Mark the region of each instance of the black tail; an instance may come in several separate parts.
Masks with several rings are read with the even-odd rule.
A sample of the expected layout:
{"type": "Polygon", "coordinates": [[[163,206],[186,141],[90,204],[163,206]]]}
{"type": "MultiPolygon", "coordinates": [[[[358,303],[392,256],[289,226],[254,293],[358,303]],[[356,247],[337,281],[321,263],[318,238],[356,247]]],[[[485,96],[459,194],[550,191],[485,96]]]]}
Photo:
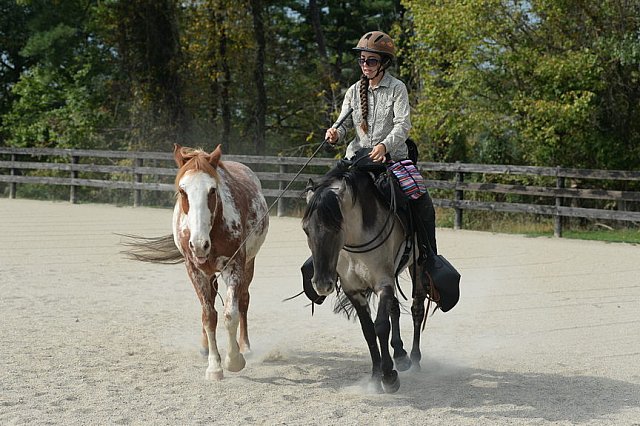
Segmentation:
{"type": "Polygon", "coordinates": [[[165,264],[177,264],[183,262],[184,258],[175,245],[173,237],[171,234],[159,237],[144,237],[132,235],[119,234],[128,240],[121,243],[128,248],[121,252],[129,259],[145,262],[165,264]]]}
{"type": "MultiPolygon", "coordinates": [[[[353,320],[357,319],[357,314],[355,308],[344,292],[345,291],[337,291],[336,297],[334,305],[333,310],[335,314],[341,314],[345,315],[347,319],[353,320]]],[[[374,292],[370,289],[366,289],[364,294],[367,300],[370,300],[374,292]]]]}

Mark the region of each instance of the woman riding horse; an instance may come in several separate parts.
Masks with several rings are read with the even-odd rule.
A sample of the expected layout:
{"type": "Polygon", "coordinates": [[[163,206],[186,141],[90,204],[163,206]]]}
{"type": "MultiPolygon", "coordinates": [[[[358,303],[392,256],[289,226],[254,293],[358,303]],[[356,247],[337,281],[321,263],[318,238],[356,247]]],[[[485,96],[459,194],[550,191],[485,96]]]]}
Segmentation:
{"type": "MultiPolygon", "coordinates": [[[[340,125],[327,129],[325,137],[329,143],[335,144],[345,137],[349,129],[355,128],[355,138],[347,145],[346,158],[351,159],[361,148],[371,148],[370,157],[372,161],[381,163],[388,160],[396,161],[408,158],[407,139],[411,127],[408,94],[405,84],[387,71],[392,64],[395,57],[395,44],[391,37],[380,31],[371,31],[362,36],[354,50],[359,53],[358,60],[362,73],[361,79],[347,90],[343,102],[341,116],[345,115],[351,108],[354,112],[340,125]]],[[[435,233],[435,212],[430,195],[426,193],[411,202],[411,209],[419,243],[421,264],[430,254],[429,245],[436,255],[437,247],[435,233]]]]}
{"type": "MultiPolygon", "coordinates": [[[[421,266],[413,269],[412,277],[416,281],[416,274],[422,277],[413,289],[412,315],[414,324],[413,347],[409,361],[399,334],[399,307],[394,288],[394,279],[405,264],[400,259],[401,253],[408,247],[412,247],[394,210],[378,199],[371,175],[360,168],[338,166],[325,175],[319,184],[310,183],[307,189],[307,207],[303,219],[303,226],[312,255],[302,268],[305,293],[316,303],[322,303],[324,297],[334,291],[339,278],[344,295],[355,309],[371,354],[373,383],[386,392],[396,392],[400,384],[396,368],[401,371],[413,366],[420,368],[420,327],[425,313],[424,302],[427,296],[426,261],[435,251],[435,213],[431,199],[426,192],[411,203],[419,241],[421,266]],[[379,298],[375,322],[371,317],[367,299],[374,292],[379,298]],[[393,360],[389,350],[389,336],[394,350],[393,360]]],[[[363,75],[361,79],[347,90],[342,108],[342,120],[326,131],[326,140],[335,145],[357,123],[355,139],[349,143],[344,164],[361,164],[364,157],[385,169],[385,161],[406,159],[408,155],[407,138],[410,125],[408,97],[405,85],[386,71],[396,55],[393,40],[385,33],[374,31],[364,35],[354,49],[360,54],[358,59],[363,75]]]]}

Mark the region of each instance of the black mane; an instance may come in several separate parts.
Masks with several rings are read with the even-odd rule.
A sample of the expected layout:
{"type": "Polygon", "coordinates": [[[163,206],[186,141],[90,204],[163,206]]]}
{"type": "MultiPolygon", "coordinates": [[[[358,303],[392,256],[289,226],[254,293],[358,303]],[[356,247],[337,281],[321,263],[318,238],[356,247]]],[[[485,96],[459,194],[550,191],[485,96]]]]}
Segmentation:
{"type": "Polygon", "coordinates": [[[303,221],[308,219],[311,213],[316,211],[321,222],[330,229],[338,232],[342,226],[343,218],[337,194],[329,188],[335,180],[343,180],[350,189],[353,197],[353,202],[360,202],[363,214],[363,225],[365,229],[372,227],[376,222],[378,207],[376,190],[371,174],[357,169],[343,167],[338,165],[325,174],[313,188],[314,193],[305,210],[303,221]]]}

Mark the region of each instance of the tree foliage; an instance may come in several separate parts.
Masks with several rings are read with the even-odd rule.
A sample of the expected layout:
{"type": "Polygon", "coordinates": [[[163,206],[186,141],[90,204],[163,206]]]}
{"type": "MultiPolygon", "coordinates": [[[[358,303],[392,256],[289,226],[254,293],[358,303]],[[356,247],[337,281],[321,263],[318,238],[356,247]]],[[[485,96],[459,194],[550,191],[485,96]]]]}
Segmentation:
{"type": "Polygon", "coordinates": [[[607,0],[600,2],[575,1],[471,0],[461,2],[409,0],[404,2],[413,16],[411,70],[422,85],[417,97],[416,136],[433,157],[442,161],[455,159],[502,163],[517,163],[602,168],[636,168],[640,165],[638,148],[640,124],[638,89],[639,79],[640,7],[637,2],[607,0]]]}
{"type": "Polygon", "coordinates": [[[210,148],[219,142],[230,153],[307,153],[320,142],[325,129],[337,116],[345,89],[360,77],[352,49],[364,32],[377,28],[390,33],[398,43],[398,59],[394,73],[407,82],[413,106],[413,138],[420,144],[422,160],[488,162],[604,168],[635,169],[640,167],[640,3],[629,0],[603,0],[595,3],[578,0],[357,0],[346,2],[339,0],[0,0],[0,144],[27,146],[53,146],[169,150],[174,142],[210,148]]]}

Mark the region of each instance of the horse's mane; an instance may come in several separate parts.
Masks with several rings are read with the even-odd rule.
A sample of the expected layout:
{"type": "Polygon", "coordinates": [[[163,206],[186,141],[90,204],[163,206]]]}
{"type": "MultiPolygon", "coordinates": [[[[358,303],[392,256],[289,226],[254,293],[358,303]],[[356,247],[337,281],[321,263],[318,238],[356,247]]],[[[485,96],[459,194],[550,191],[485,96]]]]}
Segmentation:
{"type": "Polygon", "coordinates": [[[362,220],[365,229],[372,227],[376,221],[378,211],[375,191],[377,191],[373,183],[373,179],[369,173],[354,168],[350,168],[338,165],[325,174],[313,188],[314,193],[304,212],[303,221],[307,220],[312,212],[316,211],[319,219],[324,225],[335,231],[341,230],[343,218],[340,206],[338,196],[330,187],[337,180],[343,180],[350,189],[353,203],[360,202],[363,214],[362,220]]]}
{"type": "MultiPolygon", "coordinates": [[[[178,170],[175,180],[175,184],[177,185],[186,172],[190,170],[202,171],[212,176],[217,182],[219,179],[219,175],[217,170],[210,163],[208,159],[209,154],[203,150],[185,147],[181,147],[181,151],[182,155],[185,160],[185,164],[178,170]]],[[[223,162],[219,161],[216,167],[224,169],[225,167],[223,162]]]]}

